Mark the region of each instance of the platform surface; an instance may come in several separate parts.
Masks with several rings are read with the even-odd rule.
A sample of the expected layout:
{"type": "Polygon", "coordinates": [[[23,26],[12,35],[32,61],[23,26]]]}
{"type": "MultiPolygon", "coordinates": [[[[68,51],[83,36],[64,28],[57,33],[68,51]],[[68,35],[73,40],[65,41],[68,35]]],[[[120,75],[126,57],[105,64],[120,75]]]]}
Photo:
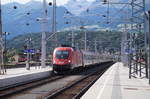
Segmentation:
{"type": "Polygon", "coordinates": [[[14,85],[20,83],[22,83],[38,79],[48,77],[50,76],[52,68],[49,66],[45,67],[47,68],[42,68],[38,66],[37,68],[35,67],[31,67],[30,70],[28,70],[25,68],[19,68],[7,69],[7,73],[4,75],[0,75],[0,89],[6,87],[14,85]]]}
{"type": "Polygon", "coordinates": [[[7,69],[7,73],[4,75],[0,75],[0,81],[2,79],[14,77],[19,76],[31,74],[42,72],[49,71],[53,70],[52,69],[50,66],[46,66],[46,68],[41,68],[41,66],[36,66],[38,67],[34,66],[36,67],[30,67],[30,70],[28,70],[24,67],[25,68],[17,68],[7,69]]]}
{"type": "Polygon", "coordinates": [[[135,78],[129,79],[129,70],[126,66],[125,68],[121,62],[117,62],[108,69],[95,83],[82,97],[81,99],[150,99],[150,85],[148,83],[148,79],[144,78],[144,79],[139,78],[135,78]]]}

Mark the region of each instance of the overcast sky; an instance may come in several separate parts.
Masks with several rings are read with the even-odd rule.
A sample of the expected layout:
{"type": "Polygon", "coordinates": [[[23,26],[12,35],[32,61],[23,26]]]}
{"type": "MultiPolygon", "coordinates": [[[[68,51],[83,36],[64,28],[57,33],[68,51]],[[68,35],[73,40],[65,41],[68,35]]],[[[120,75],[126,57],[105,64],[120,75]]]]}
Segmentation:
{"type": "MultiPolygon", "coordinates": [[[[44,1],[42,0],[1,0],[2,2],[2,4],[10,3],[11,2],[18,2],[24,4],[30,1],[44,1]]],[[[70,0],[55,0],[58,2],[56,3],[63,4],[64,4],[68,2],[70,0]]],[[[85,1],[92,2],[97,0],[87,0],[85,1]]],[[[76,1],[83,1],[81,0],[73,0],[76,1]]],[[[120,1],[118,0],[110,0],[113,1],[120,1]]],[[[48,1],[54,1],[52,0],[45,0],[48,1]]]]}
{"type": "MultiPolygon", "coordinates": [[[[14,2],[18,2],[24,4],[30,1],[44,1],[42,0],[0,0],[2,1],[2,5],[3,4],[14,2]]],[[[66,4],[69,0],[57,0],[58,5],[62,5],[66,4]]],[[[115,1],[115,2],[120,1],[125,1],[127,0],[109,0],[110,2],[114,2],[115,1]]],[[[85,1],[92,2],[97,0],[87,0],[85,1]]],[[[147,1],[145,2],[150,4],[150,0],[145,0],[147,1]]],[[[53,0],[45,0],[49,2],[53,0]]],[[[76,1],[83,1],[81,0],[73,0],[76,1]]],[[[99,0],[99,1],[100,1],[101,0],[99,0]]]]}
{"type": "MultiPolygon", "coordinates": [[[[2,2],[2,4],[10,3],[14,2],[18,2],[19,3],[24,4],[30,1],[44,1],[42,0],[1,0],[2,2]]],[[[66,4],[69,0],[57,0],[58,5],[62,5],[66,4]]],[[[51,0],[45,0],[48,2],[53,1],[51,0]]]]}
{"type": "MultiPolygon", "coordinates": [[[[2,4],[10,3],[14,2],[18,2],[19,3],[24,4],[30,1],[44,1],[42,0],[1,0],[2,4]]],[[[71,0],[55,0],[57,1],[57,4],[58,6],[67,4],[68,2],[69,1],[71,0]]],[[[83,2],[88,1],[90,3],[94,2],[92,1],[97,1],[95,0],[72,0],[74,1],[78,1],[84,3],[81,1],[85,1],[83,2]]],[[[111,2],[115,2],[124,1],[128,1],[126,0],[108,0],[111,2]]],[[[150,0],[145,0],[146,4],[150,4],[150,0]]],[[[54,1],[52,0],[45,0],[48,2],[54,1]]],[[[147,8],[150,9],[150,7],[147,8]]],[[[103,0],[98,0],[101,1],[103,0]]],[[[82,4],[81,3],[81,5],[82,5],[82,4]]]]}
{"type": "MultiPolygon", "coordinates": [[[[21,3],[24,4],[30,1],[43,1],[43,0],[1,0],[2,1],[2,4],[11,3],[11,2],[18,2],[18,3],[21,3]]],[[[63,5],[66,4],[69,0],[57,0],[57,5],[63,5]]],[[[96,0],[85,0],[89,2],[92,2],[96,0]]],[[[52,1],[52,0],[46,0],[48,2],[52,1]]],[[[81,0],[76,0],[76,1],[81,1],[81,0]]],[[[74,1],[75,1],[75,0],[74,1]]]]}

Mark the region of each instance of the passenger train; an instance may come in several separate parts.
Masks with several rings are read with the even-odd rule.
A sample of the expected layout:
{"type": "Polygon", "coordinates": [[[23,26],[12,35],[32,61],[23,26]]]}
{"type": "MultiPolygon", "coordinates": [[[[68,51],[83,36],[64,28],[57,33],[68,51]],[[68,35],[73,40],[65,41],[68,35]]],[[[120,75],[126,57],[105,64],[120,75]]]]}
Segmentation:
{"type": "Polygon", "coordinates": [[[84,67],[89,66],[93,64],[96,64],[102,62],[100,58],[101,58],[100,54],[98,53],[93,52],[89,52],[77,49],[73,47],[65,47],[61,46],[63,47],[58,47],[54,49],[53,56],[53,61],[52,59],[53,65],[53,71],[55,72],[59,72],[72,70],[79,67],[84,67]]]}

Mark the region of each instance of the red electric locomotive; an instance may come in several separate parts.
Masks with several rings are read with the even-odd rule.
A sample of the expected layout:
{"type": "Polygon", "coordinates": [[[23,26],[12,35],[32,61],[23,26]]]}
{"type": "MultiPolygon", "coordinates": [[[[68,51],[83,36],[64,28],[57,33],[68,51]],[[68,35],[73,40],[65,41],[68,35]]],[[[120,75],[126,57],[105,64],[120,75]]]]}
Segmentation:
{"type": "Polygon", "coordinates": [[[57,49],[56,47],[53,53],[53,71],[55,72],[59,72],[71,70],[77,67],[83,66],[83,55],[81,51],[72,47],[58,47],[57,49]]]}

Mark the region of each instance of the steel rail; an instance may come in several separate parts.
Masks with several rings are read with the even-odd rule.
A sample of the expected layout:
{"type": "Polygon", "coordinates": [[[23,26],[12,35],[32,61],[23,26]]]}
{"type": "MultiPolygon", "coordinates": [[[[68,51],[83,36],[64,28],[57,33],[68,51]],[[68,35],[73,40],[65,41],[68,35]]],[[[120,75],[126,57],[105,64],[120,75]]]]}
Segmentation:
{"type": "MultiPolygon", "coordinates": [[[[57,96],[58,96],[64,92],[65,91],[71,88],[80,83],[84,80],[93,75],[94,75],[99,72],[100,69],[105,69],[103,70],[102,71],[99,76],[99,77],[95,77],[97,78],[95,79],[94,80],[97,81],[95,80],[98,79],[102,74],[103,72],[104,74],[104,71],[108,68],[101,68],[99,69],[95,72],[94,73],[90,73],[89,75],[82,77],[78,80],[73,83],[66,86],[52,93],[48,96],[47,96],[43,99],[53,99],[57,96]]],[[[88,88],[94,83],[94,81],[92,81],[89,85],[88,83],[88,87],[79,92],[77,95],[73,97],[75,99],[79,99],[80,95],[81,97],[85,91],[89,89],[88,88]]],[[[113,63],[106,63],[108,64],[104,66],[108,66],[107,67],[111,65],[113,63]]]]}
{"type": "Polygon", "coordinates": [[[48,83],[53,82],[60,79],[64,78],[66,76],[56,76],[52,77],[48,79],[48,77],[46,80],[46,78],[42,80],[42,79],[37,80],[39,81],[32,81],[34,82],[30,81],[29,82],[22,84],[20,84],[8,87],[7,89],[7,87],[0,91],[0,98],[10,96],[8,95],[12,95],[18,92],[24,91],[38,86],[48,83]]]}
{"type": "MultiPolygon", "coordinates": [[[[98,75],[100,76],[98,76],[91,82],[86,86],[77,94],[71,99],[78,99],[91,87],[103,74],[109,67],[105,69],[98,75]]],[[[111,62],[110,66],[112,64],[111,62]]]]}

